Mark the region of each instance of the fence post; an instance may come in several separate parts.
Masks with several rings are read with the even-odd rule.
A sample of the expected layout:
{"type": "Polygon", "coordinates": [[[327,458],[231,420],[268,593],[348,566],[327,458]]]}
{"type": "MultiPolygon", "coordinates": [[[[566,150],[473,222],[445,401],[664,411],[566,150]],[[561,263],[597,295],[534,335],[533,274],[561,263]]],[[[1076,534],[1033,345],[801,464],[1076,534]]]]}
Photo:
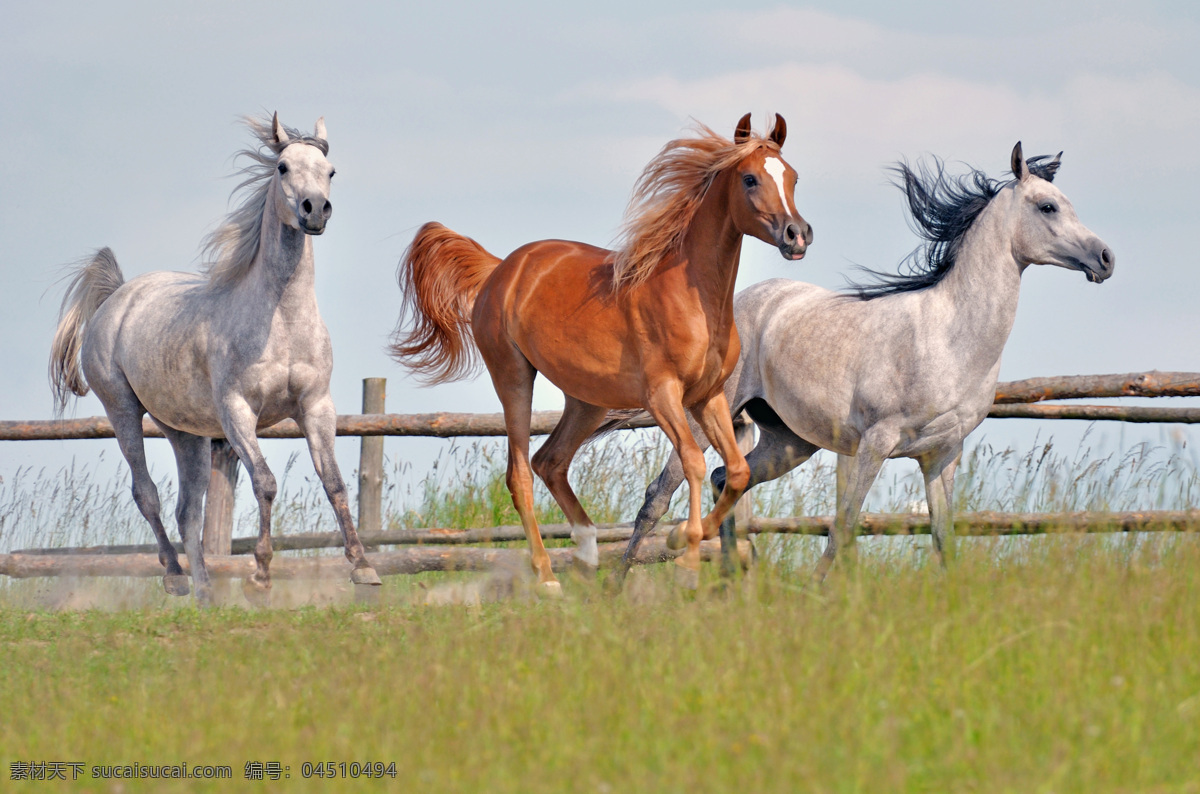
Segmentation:
{"type": "MultiPolygon", "coordinates": [[[[360,458],[358,488],[358,532],[382,532],[382,510],[383,458],[384,440],[382,436],[362,436],[360,458]]],[[[363,378],[362,414],[382,414],[386,412],[386,378],[363,378]]]]}
{"type": "Polygon", "coordinates": [[[234,510],[234,498],[239,471],[239,458],[229,443],[223,439],[213,439],[211,447],[211,472],[205,503],[202,547],[205,555],[230,555],[234,510]]]}

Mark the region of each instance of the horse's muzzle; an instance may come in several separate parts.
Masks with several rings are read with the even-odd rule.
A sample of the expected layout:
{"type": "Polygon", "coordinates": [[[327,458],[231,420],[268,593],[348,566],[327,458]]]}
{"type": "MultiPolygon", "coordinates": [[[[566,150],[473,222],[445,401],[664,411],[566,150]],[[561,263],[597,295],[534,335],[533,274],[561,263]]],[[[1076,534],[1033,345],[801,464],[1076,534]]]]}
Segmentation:
{"type": "Polygon", "coordinates": [[[326,199],[318,199],[319,207],[314,206],[314,202],[310,199],[306,199],[300,203],[299,221],[304,232],[311,235],[319,235],[323,233],[327,221],[332,213],[332,204],[326,199]]]}
{"type": "Polygon", "coordinates": [[[790,221],[783,230],[782,238],[778,244],[779,249],[784,258],[795,261],[802,259],[806,252],[807,247],[811,244],[813,237],[812,227],[801,218],[798,222],[790,221]]]}
{"type": "Polygon", "coordinates": [[[1089,282],[1099,284],[1112,276],[1115,268],[1115,257],[1109,248],[1103,247],[1092,262],[1080,262],[1080,267],[1089,282]]]}

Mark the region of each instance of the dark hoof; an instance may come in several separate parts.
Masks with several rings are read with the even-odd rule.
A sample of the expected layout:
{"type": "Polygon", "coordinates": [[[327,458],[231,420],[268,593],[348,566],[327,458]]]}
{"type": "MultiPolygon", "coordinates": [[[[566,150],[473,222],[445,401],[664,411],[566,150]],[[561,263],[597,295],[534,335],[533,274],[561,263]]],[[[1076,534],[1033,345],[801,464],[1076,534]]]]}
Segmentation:
{"type": "Polygon", "coordinates": [[[263,584],[251,577],[244,580],[242,587],[244,596],[249,603],[254,607],[265,608],[270,606],[271,600],[271,596],[270,583],[263,584]]]}
{"type": "Polygon", "coordinates": [[[214,595],[211,586],[197,587],[196,594],[196,601],[198,606],[203,607],[212,607],[216,605],[214,595]]]}
{"type": "Polygon", "coordinates": [[[572,563],[572,570],[575,575],[588,581],[593,581],[597,578],[598,566],[584,560],[574,555],[572,563]]]}
{"type": "Polygon", "coordinates": [[[383,583],[373,567],[366,567],[362,568],[356,568],[351,571],[351,581],[356,585],[380,586],[383,583]]]}
{"type": "Polygon", "coordinates": [[[164,589],[169,595],[176,596],[187,596],[190,591],[187,575],[181,574],[168,574],[163,577],[163,583],[164,589]]]}
{"type": "Polygon", "coordinates": [[[618,596],[622,593],[627,573],[627,569],[616,568],[605,579],[603,583],[603,591],[605,595],[612,597],[618,596]]]}

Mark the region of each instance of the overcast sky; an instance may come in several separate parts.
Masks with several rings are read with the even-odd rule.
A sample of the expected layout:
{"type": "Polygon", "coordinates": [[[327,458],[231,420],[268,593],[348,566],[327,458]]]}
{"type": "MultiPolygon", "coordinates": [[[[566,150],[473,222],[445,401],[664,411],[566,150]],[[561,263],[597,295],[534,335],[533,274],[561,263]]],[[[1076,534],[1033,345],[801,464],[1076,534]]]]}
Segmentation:
{"type": "MultiPolygon", "coordinates": [[[[789,121],[784,154],[800,174],[795,203],[815,229],[815,242],[803,263],[786,263],[772,247],[748,240],[739,284],[782,276],[838,287],[858,265],[890,269],[917,244],[884,169],[897,159],[934,155],[1003,177],[1017,139],[1029,155],[1065,151],[1057,183],[1118,258],[1114,278],[1097,287],[1075,272],[1037,267],[1026,272],[1020,310],[1004,359],[1001,379],[1146,370],[1199,370],[1195,215],[1200,177],[1200,19],[1194,3],[894,3],[783,4],[754,2],[454,3],[208,2],[191,4],[62,2],[7,4],[0,37],[0,419],[51,418],[46,366],[60,297],[60,267],[103,245],[112,246],[128,278],[153,269],[196,269],[200,241],[228,209],[233,153],[249,141],[236,116],[276,110],[286,124],[307,129],[325,115],[336,176],[329,230],[315,242],[318,298],[335,347],[334,398],[340,413],[358,413],[362,377],[388,377],[388,408],[395,412],[500,410],[488,379],[420,389],[382,352],[400,306],[394,266],[417,226],[438,219],[502,255],[526,241],[559,236],[605,245],[613,240],[633,182],[653,153],[696,119],[727,134],[747,110],[760,131],[775,111],[789,121]]],[[[0,478],[28,465],[53,467],[118,456],[114,442],[2,442],[0,478]]],[[[1033,436],[1037,422],[985,423],[988,437],[1033,436]]],[[[392,439],[387,454],[423,458],[440,443],[392,439]]],[[[150,442],[157,475],[174,471],[165,442],[150,442]]],[[[1120,439],[1161,438],[1162,428],[1126,428],[1120,439]]],[[[73,407],[76,417],[103,413],[91,395],[73,407]]],[[[277,470],[291,447],[278,441],[266,449],[277,470]]],[[[347,477],[355,459],[354,440],[339,446],[347,477]]],[[[537,407],[555,407],[555,394],[543,388],[537,407]]]]}

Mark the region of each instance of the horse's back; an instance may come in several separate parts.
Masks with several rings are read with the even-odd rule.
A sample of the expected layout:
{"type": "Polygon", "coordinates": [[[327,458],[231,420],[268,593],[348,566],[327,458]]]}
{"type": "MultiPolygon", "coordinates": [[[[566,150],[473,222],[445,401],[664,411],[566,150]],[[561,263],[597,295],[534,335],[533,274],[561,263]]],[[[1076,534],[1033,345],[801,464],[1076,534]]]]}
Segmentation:
{"type": "Polygon", "coordinates": [[[106,406],[128,399],[129,389],[152,415],[165,419],[167,414],[192,412],[195,427],[183,427],[179,421],[167,421],[180,429],[196,430],[203,424],[208,431],[216,414],[211,407],[212,395],[208,361],[209,343],[207,328],[210,318],[207,279],[197,274],[157,270],[127,281],[102,304],[90,323],[82,350],[82,364],[89,383],[106,406]],[[164,395],[171,395],[166,401],[178,409],[165,409],[164,395]]]}
{"type": "Polygon", "coordinates": [[[863,432],[878,424],[895,425],[901,435],[924,441],[901,444],[897,454],[909,454],[942,437],[956,436],[983,418],[994,386],[994,370],[961,383],[964,375],[948,364],[944,351],[954,343],[938,330],[943,321],[927,298],[918,291],[866,300],[809,284],[778,279],[750,287],[735,300],[735,313],[742,338],[744,363],[738,393],[742,399],[761,395],[784,419],[794,432],[814,444],[852,455],[863,432]]]}

